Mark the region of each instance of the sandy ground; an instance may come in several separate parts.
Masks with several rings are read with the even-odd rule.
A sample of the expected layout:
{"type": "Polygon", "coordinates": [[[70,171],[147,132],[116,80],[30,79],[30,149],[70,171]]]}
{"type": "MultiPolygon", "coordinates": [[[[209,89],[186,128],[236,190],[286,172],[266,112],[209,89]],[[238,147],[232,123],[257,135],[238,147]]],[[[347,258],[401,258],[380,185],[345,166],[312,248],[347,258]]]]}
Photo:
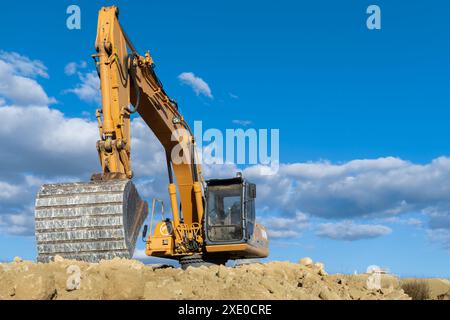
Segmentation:
{"type": "MultiPolygon", "coordinates": [[[[0,299],[234,299],[386,299],[411,299],[400,288],[398,279],[391,276],[383,275],[380,289],[367,289],[367,275],[327,275],[322,264],[314,264],[307,259],[298,264],[287,262],[272,262],[264,264],[257,263],[230,268],[221,266],[182,269],[174,268],[159,268],[147,265],[135,260],[116,259],[93,264],[64,259],[57,257],[56,261],[46,264],[24,261],[19,258],[10,263],[0,264],[0,299]]],[[[434,279],[435,294],[450,294],[450,283],[434,279]]]]}
{"type": "MultiPolygon", "coordinates": [[[[434,278],[423,278],[425,279],[420,279],[419,281],[423,281],[427,283],[429,287],[430,291],[430,299],[437,300],[450,300],[450,280],[446,279],[434,278]]],[[[405,283],[410,282],[415,282],[419,280],[418,279],[410,278],[405,278],[400,280],[405,283]]]]}

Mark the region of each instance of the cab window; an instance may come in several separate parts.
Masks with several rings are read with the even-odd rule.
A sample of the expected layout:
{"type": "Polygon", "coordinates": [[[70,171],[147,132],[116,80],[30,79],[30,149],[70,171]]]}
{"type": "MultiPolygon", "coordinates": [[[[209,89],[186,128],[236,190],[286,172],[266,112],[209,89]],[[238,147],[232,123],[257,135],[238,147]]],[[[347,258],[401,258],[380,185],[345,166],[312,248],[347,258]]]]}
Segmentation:
{"type": "Polygon", "coordinates": [[[238,241],[243,238],[242,223],[242,185],[231,185],[229,186],[216,186],[208,188],[207,217],[207,226],[208,238],[212,241],[238,241]]]}
{"type": "Polygon", "coordinates": [[[247,226],[247,237],[249,240],[252,236],[254,231],[255,223],[255,199],[252,190],[253,185],[250,184],[246,189],[245,202],[246,212],[247,218],[246,216],[247,226]]]}

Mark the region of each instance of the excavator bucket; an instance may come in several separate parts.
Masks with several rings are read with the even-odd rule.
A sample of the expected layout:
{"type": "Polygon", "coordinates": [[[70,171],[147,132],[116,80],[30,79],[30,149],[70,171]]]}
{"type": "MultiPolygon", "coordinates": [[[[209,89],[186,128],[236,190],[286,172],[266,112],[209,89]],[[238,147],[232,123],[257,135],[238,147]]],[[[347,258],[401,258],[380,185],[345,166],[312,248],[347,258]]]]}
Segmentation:
{"type": "Polygon", "coordinates": [[[97,262],[103,259],[111,259],[115,257],[131,258],[135,248],[135,244],[141,227],[148,213],[148,204],[141,199],[134,185],[131,180],[112,180],[83,183],[48,184],[42,186],[37,196],[35,211],[35,229],[38,255],[37,262],[50,262],[54,256],[59,255],[67,259],[73,259],[91,262],[97,262]]]}

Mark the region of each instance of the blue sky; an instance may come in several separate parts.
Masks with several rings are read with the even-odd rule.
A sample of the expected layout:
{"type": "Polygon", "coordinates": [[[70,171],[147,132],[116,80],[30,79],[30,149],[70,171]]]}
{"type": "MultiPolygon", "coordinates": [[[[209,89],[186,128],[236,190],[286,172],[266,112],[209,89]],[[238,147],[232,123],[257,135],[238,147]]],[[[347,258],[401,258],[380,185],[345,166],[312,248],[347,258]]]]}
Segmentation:
{"type": "MultiPolygon", "coordinates": [[[[91,122],[96,99],[83,99],[69,90],[81,85],[91,71],[98,11],[102,5],[117,4],[121,9],[120,21],[142,55],[148,48],[156,62],[158,74],[170,95],[177,100],[187,121],[202,120],[204,126],[222,129],[239,127],[233,120],[251,121],[251,128],[280,128],[280,162],[286,167],[271,181],[256,177],[266,198],[258,198],[260,216],[275,230],[284,223],[298,225],[284,237],[274,233],[270,258],[295,261],[304,256],[323,261],[330,272],[364,271],[367,266],[377,264],[401,275],[450,277],[450,195],[445,184],[450,176],[449,154],[450,118],[450,35],[449,4],[444,1],[230,1],[64,1],[41,3],[29,1],[4,3],[0,12],[2,52],[15,52],[34,61],[41,60],[49,77],[25,74],[36,81],[48,96],[58,101],[49,108],[60,110],[66,119],[79,118],[91,122]],[[190,86],[182,84],[177,76],[184,72],[192,72],[207,83],[214,98],[196,94],[190,86]],[[369,31],[366,26],[366,8],[371,4],[379,4],[382,14],[382,30],[369,31]],[[65,10],[72,3],[81,7],[81,30],[67,30],[65,10]],[[72,76],[63,71],[69,62],[87,62],[87,67],[79,67],[72,76]],[[286,187],[296,195],[290,200],[282,197],[286,187]],[[375,161],[355,163],[357,159],[375,161]],[[344,197],[339,190],[349,191],[344,197]],[[270,185],[281,186],[272,191],[270,185]],[[309,167],[295,165],[309,163],[309,167]]],[[[8,223],[14,220],[4,218],[4,227],[0,231],[0,260],[10,260],[15,254],[34,259],[34,239],[28,232],[8,232],[8,223]]],[[[8,169],[15,176],[31,176],[45,181],[65,176],[69,179],[86,178],[88,169],[75,162],[53,175],[42,166],[13,166],[8,169]]],[[[1,214],[19,214],[23,208],[5,197],[1,214]]],[[[150,185],[159,181],[155,171],[138,174],[138,179],[150,185]]],[[[0,172],[0,183],[29,186],[21,180],[0,172]]],[[[36,157],[44,163],[50,159],[31,152],[22,156],[36,157]]],[[[15,139],[14,129],[1,134],[4,139],[15,139]]],[[[14,99],[0,95],[7,105],[18,105],[14,99]]],[[[88,154],[95,158],[95,141],[92,141],[92,152],[88,154]]],[[[91,172],[99,169],[93,160],[91,172]]]]}

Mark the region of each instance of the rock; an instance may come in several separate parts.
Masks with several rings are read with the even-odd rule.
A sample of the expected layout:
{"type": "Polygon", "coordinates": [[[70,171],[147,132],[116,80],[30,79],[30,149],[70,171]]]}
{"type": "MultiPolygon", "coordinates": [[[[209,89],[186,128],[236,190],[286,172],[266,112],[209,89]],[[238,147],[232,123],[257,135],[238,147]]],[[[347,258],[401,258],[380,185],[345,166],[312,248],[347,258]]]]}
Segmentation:
{"type": "Polygon", "coordinates": [[[317,271],[319,275],[323,276],[327,275],[326,270],[325,272],[325,267],[323,263],[318,262],[314,264],[314,266],[317,271]]]}
{"type": "Polygon", "coordinates": [[[391,284],[389,287],[385,288],[381,288],[380,291],[382,294],[387,295],[388,295],[394,292],[394,288],[391,284]]]}
{"type": "Polygon", "coordinates": [[[69,291],[76,290],[80,289],[81,283],[81,270],[79,266],[75,265],[70,265],[67,269],[68,279],[67,277],[66,286],[66,290],[69,291]]]}
{"type": "Polygon", "coordinates": [[[381,274],[377,272],[374,272],[367,278],[366,283],[366,288],[370,290],[380,290],[381,288],[381,274]]]}
{"type": "Polygon", "coordinates": [[[64,260],[64,258],[62,256],[58,255],[57,254],[54,258],[54,262],[63,262],[64,260]]]}
{"type": "Polygon", "coordinates": [[[411,297],[410,297],[403,292],[403,290],[396,290],[392,292],[383,296],[382,295],[382,299],[391,300],[412,300],[411,297]]]}
{"type": "Polygon", "coordinates": [[[216,274],[218,278],[225,279],[229,273],[228,269],[225,266],[221,265],[220,265],[216,274]]]}
{"type": "Polygon", "coordinates": [[[12,299],[15,294],[15,284],[14,277],[12,274],[2,273],[4,274],[0,274],[0,300],[8,300],[12,299]]]}
{"type": "Polygon", "coordinates": [[[323,300],[341,300],[340,296],[337,293],[333,292],[326,288],[325,288],[321,290],[319,294],[319,298],[323,300]]]}
{"type": "Polygon", "coordinates": [[[53,275],[50,275],[42,271],[35,271],[35,272],[21,276],[16,278],[15,293],[15,299],[26,300],[49,300],[54,298],[56,294],[55,281],[53,275]]]}
{"type": "MultiPolygon", "coordinates": [[[[144,263],[140,262],[142,261],[132,260],[134,262],[129,266],[132,268],[137,270],[141,270],[145,267],[144,263]]],[[[163,266],[162,268],[164,268],[163,266]]]]}
{"type": "Polygon", "coordinates": [[[299,261],[300,266],[301,265],[306,266],[311,266],[313,264],[313,260],[309,257],[305,257],[303,258],[299,261]]]}
{"type": "Polygon", "coordinates": [[[122,267],[117,270],[113,270],[106,273],[107,280],[107,285],[105,289],[105,299],[134,300],[143,299],[144,296],[145,284],[142,270],[131,269],[125,270],[122,267]]]}
{"type": "Polygon", "coordinates": [[[363,292],[360,290],[356,288],[351,288],[353,287],[349,288],[349,293],[350,297],[354,300],[360,300],[363,295],[363,292]]]}
{"type": "Polygon", "coordinates": [[[447,293],[443,294],[437,296],[437,300],[450,300],[450,289],[447,293]]]}

